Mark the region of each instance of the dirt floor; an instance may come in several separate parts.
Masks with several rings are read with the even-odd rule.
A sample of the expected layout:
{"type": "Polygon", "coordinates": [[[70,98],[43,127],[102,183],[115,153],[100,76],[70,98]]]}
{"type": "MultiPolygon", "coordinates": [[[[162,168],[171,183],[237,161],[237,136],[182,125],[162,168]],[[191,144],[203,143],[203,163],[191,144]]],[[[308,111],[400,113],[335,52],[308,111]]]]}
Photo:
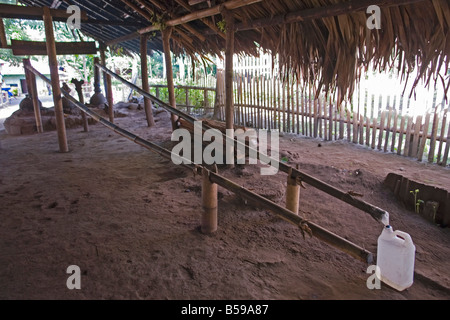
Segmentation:
{"type": "MultiPolygon", "coordinates": [[[[388,172],[397,172],[445,188],[450,187],[450,170],[399,156],[366,149],[346,142],[327,142],[290,135],[281,137],[281,153],[302,170],[343,190],[361,193],[364,200],[389,212],[392,227],[410,234],[416,247],[416,272],[420,275],[409,289],[399,293],[383,284],[380,290],[371,290],[366,287],[368,265],[312,237],[303,238],[299,229],[266,210],[245,202],[239,196],[219,187],[219,228],[214,235],[204,235],[199,230],[201,211],[201,177],[112,132],[100,124],[95,124],[85,134],[81,128],[68,130],[70,153],[59,153],[56,132],[15,137],[0,133],[0,299],[221,299],[268,299],[272,300],[303,299],[450,299],[450,229],[440,227],[404,208],[382,184],[388,172]],[[66,285],[69,265],[78,265],[81,270],[81,290],[69,290],[66,285]]],[[[307,185],[301,192],[301,216],[375,253],[377,248],[377,239],[383,227],[369,215],[307,185]]],[[[219,169],[220,173],[238,183],[283,205],[287,175],[281,172],[274,176],[259,176],[259,166],[248,165],[243,169],[219,169]]],[[[156,127],[147,128],[143,110],[138,110],[125,117],[116,119],[117,124],[144,138],[169,146],[170,130],[168,113],[158,113],[156,127]]]]}

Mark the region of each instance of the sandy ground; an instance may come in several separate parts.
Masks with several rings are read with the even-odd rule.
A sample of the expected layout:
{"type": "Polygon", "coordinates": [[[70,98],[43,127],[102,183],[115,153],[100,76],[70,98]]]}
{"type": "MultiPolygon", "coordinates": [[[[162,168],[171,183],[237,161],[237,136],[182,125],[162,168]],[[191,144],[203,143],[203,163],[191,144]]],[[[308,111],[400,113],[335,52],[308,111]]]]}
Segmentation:
{"type": "MultiPolygon", "coordinates": [[[[97,124],[86,134],[80,128],[68,130],[70,153],[59,153],[55,132],[15,137],[0,133],[0,299],[221,299],[311,300],[316,299],[450,299],[450,229],[439,227],[403,207],[382,184],[388,172],[400,172],[419,181],[427,180],[447,189],[450,185],[450,170],[390,154],[370,150],[343,142],[321,142],[287,134],[281,138],[281,151],[293,165],[298,164],[300,169],[344,190],[352,190],[362,194],[364,200],[389,211],[392,226],[410,234],[416,246],[416,272],[421,275],[408,290],[398,292],[383,284],[380,290],[369,290],[366,285],[368,265],[314,238],[303,238],[299,229],[266,210],[245,202],[239,196],[219,187],[219,229],[214,235],[204,235],[199,230],[201,214],[201,178],[97,124]],[[69,290],[66,285],[69,265],[78,265],[81,271],[81,290],[69,290]]],[[[301,192],[301,215],[376,254],[377,239],[383,226],[367,214],[307,185],[301,192]]],[[[283,205],[285,195],[286,175],[260,176],[258,166],[247,165],[244,169],[220,169],[219,173],[283,205]]],[[[167,113],[158,114],[156,127],[147,129],[143,111],[137,111],[128,117],[116,119],[116,123],[145,138],[169,147],[170,130],[167,113]]]]}

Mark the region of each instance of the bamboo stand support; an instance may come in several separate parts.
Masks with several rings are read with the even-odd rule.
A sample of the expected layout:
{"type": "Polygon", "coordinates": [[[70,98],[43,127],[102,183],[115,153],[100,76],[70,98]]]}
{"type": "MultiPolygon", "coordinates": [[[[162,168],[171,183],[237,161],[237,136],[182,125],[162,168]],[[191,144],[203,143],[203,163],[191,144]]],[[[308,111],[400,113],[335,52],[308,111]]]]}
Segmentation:
{"type": "MultiPolygon", "coordinates": [[[[36,79],[35,75],[26,68],[25,69],[26,78],[30,80],[26,82],[29,83],[29,91],[33,104],[36,123],[37,132],[39,133],[43,133],[43,126],[42,122],[41,113],[38,97],[38,93],[36,83],[36,79]]],[[[31,65],[29,59],[24,59],[23,61],[24,65],[29,66],[31,65]]]]}
{"type": "MultiPolygon", "coordinates": [[[[77,92],[80,103],[84,104],[84,98],[82,90],[82,85],[84,84],[84,80],[71,79],[71,84],[72,82],[75,86],[75,88],[77,92]]],[[[88,121],[85,112],[81,112],[82,120],[83,124],[83,128],[84,132],[89,132],[88,121]]]]}
{"type": "Polygon", "coordinates": [[[203,207],[201,223],[201,229],[202,233],[209,234],[214,233],[217,229],[217,224],[218,217],[217,210],[218,206],[217,193],[217,184],[210,181],[210,171],[205,168],[202,168],[202,207],[203,207]]]}
{"type": "Polygon", "coordinates": [[[298,215],[299,209],[299,205],[300,187],[296,182],[296,178],[293,178],[289,173],[288,176],[287,180],[286,201],[286,208],[291,211],[298,215]]]}

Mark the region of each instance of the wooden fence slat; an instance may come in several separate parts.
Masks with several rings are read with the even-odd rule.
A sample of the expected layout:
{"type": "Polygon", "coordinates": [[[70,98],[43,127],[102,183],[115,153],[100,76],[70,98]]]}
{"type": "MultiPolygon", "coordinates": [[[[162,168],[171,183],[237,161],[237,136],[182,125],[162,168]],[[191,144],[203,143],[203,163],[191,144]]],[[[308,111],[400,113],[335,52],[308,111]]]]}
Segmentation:
{"type": "Polygon", "coordinates": [[[408,157],[411,143],[413,126],[414,125],[412,116],[407,116],[407,122],[405,139],[404,156],[408,157]]]}
{"type": "Polygon", "coordinates": [[[384,147],[384,152],[387,152],[387,148],[389,143],[389,140],[391,128],[391,127],[392,109],[393,108],[389,108],[387,122],[385,126],[386,130],[386,133],[384,147]]]}
{"type": "Polygon", "coordinates": [[[450,148],[450,122],[448,125],[448,130],[446,142],[446,145],[442,162],[441,163],[442,166],[446,166],[448,160],[450,148]]]}
{"type": "Polygon", "coordinates": [[[422,162],[424,150],[427,140],[430,117],[430,113],[428,112],[427,111],[425,118],[425,122],[423,128],[423,133],[421,138],[419,147],[418,152],[418,160],[422,162]]]}
{"type": "Polygon", "coordinates": [[[399,137],[397,149],[397,154],[401,156],[402,146],[404,131],[405,119],[407,117],[400,115],[401,120],[400,122],[399,133],[399,137]]]}
{"type": "Polygon", "coordinates": [[[349,111],[346,107],[347,123],[347,139],[350,143],[351,139],[351,122],[350,109],[349,111]]]}
{"type": "Polygon", "coordinates": [[[353,112],[353,116],[352,120],[353,124],[353,143],[357,144],[358,142],[358,117],[356,112],[353,112]]]}
{"type": "Polygon", "coordinates": [[[331,141],[333,141],[333,127],[334,111],[333,109],[332,98],[330,94],[329,101],[329,134],[328,134],[330,142],[331,141]]]}
{"type": "Polygon", "coordinates": [[[443,145],[445,140],[444,141],[444,137],[447,121],[447,108],[443,113],[443,117],[441,127],[440,137],[439,142],[440,140],[438,151],[437,159],[437,163],[440,163],[441,159],[441,154],[443,145]]]}
{"type": "Polygon", "coordinates": [[[374,149],[375,149],[376,142],[377,128],[377,119],[375,116],[372,121],[372,137],[371,148],[374,149]]]}
{"type": "Polygon", "coordinates": [[[339,109],[339,138],[340,140],[344,139],[344,109],[342,105],[341,105],[339,109]]]}
{"type": "Polygon", "coordinates": [[[412,145],[410,148],[410,156],[414,158],[416,158],[417,157],[419,140],[420,136],[420,131],[422,123],[422,116],[420,115],[419,114],[416,118],[416,122],[414,128],[414,136],[412,145]]]}
{"type": "Polygon", "coordinates": [[[359,128],[359,143],[360,145],[364,145],[364,117],[361,113],[360,115],[359,128]]]}
{"type": "Polygon", "coordinates": [[[436,108],[434,112],[433,120],[432,125],[431,136],[430,143],[430,147],[428,155],[428,161],[429,163],[433,163],[434,161],[435,150],[437,137],[437,132],[439,120],[439,115],[436,108]]]}
{"type": "Polygon", "coordinates": [[[395,147],[397,135],[398,127],[397,129],[398,119],[398,115],[397,110],[394,109],[393,114],[393,120],[392,133],[392,137],[391,150],[389,151],[393,152],[395,151],[395,147]]]}
{"type": "Polygon", "coordinates": [[[384,132],[384,125],[386,112],[382,110],[380,122],[379,136],[377,148],[379,150],[383,149],[381,148],[383,140],[384,132]]]}
{"type": "Polygon", "coordinates": [[[365,138],[366,142],[366,146],[370,147],[370,125],[369,118],[367,115],[365,123],[366,129],[366,136],[365,138]]]}

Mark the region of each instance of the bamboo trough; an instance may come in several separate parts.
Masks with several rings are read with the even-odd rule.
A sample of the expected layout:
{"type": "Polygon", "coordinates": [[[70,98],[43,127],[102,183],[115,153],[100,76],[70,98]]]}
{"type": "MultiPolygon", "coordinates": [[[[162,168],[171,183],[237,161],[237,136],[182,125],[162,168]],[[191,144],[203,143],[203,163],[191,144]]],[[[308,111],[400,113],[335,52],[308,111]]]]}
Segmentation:
{"type": "MultiPolygon", "coordinates": [[[[190,161],[150,141],[144,139],[112,123],[99,115],[78,101],[62,88],[61,90],[62,94],[84,112],[103,125],[120,135],[168,159],[178,158],[183,166],[192,169],[197,173],[203,175],[203,185],[205,189],[202,193],[202,203],[204,210],[202,217],[202,230],[206,232],[213,232],[217,227],[217,193],[216,184],[250,201],[255,201],[286,221],[300,228],[301,232],[305,237],[305,232],[352,256],[357,259],[370,264],[374,262],[374,255],[369,251],[312,222],[307,221],[302,218],[290,210],[275,203],[262,196],[257,194],[206,168],[195,164],[190,161]]],[[[25,68],[48,83],[52,82],[30,65],[25,68]]]]}

